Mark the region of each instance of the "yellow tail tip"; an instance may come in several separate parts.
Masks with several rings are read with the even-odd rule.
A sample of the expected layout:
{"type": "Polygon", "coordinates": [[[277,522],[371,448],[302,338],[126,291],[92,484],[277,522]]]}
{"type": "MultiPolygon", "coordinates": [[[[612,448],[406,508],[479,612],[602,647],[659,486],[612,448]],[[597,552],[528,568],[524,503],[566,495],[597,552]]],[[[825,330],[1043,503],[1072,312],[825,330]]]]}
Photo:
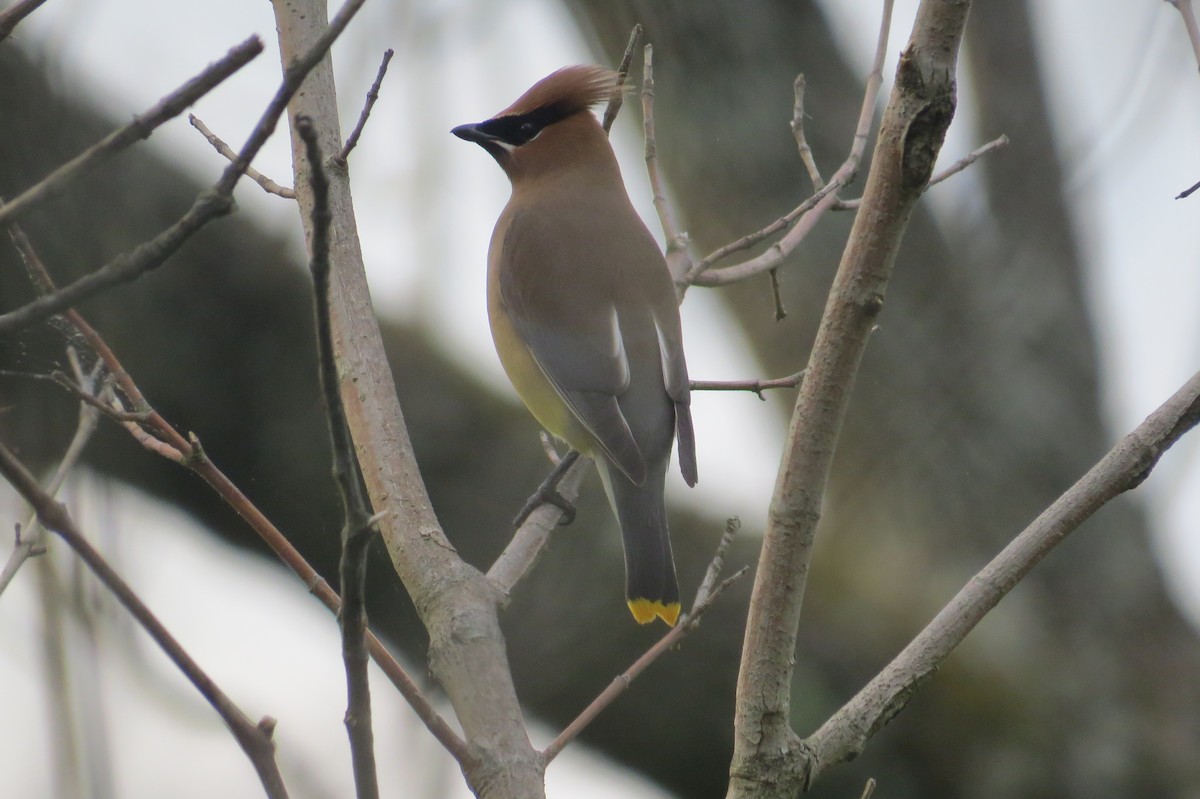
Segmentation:
{"type": "Polygon", "coordinates": [[[660,618],[669,626],[675,626],[680,613],[680,602],[665,603],[660,600],[652,600],[640,598],[628,600],[627,603],[634,618],[640,624],[646,624],[652,622],[656,618],[660,618]]]}

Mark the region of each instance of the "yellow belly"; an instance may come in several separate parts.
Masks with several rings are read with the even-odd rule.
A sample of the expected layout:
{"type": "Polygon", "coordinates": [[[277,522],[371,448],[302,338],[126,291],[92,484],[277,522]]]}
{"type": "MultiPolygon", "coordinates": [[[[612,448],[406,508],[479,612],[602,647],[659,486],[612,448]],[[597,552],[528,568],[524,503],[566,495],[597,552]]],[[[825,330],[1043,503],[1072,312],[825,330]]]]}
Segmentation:
{"type": "Polygon", "coordinates": [[[593,437],[583,426],[549,381],[512,325],[503,307],[489,303],[489,318],[494,343],[503,368],[522,401],[541,425],[549,432],[586,456],[592,457],[597,448],[593,437]]]}

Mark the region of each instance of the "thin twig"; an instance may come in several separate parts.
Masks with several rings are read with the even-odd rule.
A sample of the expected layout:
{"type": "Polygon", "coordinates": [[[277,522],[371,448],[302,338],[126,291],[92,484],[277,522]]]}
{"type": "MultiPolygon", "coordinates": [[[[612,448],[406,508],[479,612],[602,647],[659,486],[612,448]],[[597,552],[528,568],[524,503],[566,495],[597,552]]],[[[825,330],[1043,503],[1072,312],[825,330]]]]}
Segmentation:
{"type": "Polygon", "coordinates": [[[385,50],[376,76],[366,96],[365,103],[355,126],[345,143],[341,151],[333,159],[334,163],[343,168],[346,166],[348,156],[357,144],[374,104],[378,100],[380,87],[394,53],[393,49],[389,48],[385,50]]]}
{"type": "Polygon", "coordinates": [[[275,748],[272,736],[275,721],[265,718],[257,724],[242,712],[190,656],[135,593],[90,544],[70,516],[65,507],[47,494],[7,447],[0,442],[0,472],[35,510],[43,525],[58,534],[146,631],[222,718],[250,760],[270,799],[286,799],[287,792],[275,761],[275,748]]]}
{"type": "Polygon", "coordinates": [[[59,167],[46,177],[0,208],[0,224],[40,202],[58,194],[72,181],[127,147],[150,136],[156,128],[182,112],[263,51],[263,43],[256,35],[229,50],[227,54],[125,126],[114,132],[78,156],[59,167]]]}
{"type": "Polygon", "coordinates": [[[747,391],[752,392],[765,401],[764,390],[787,388],[794,388],[799,385],[806,371],[802,370],[786,377],[770,379],[759,379],[744,381],[691,381],[690,386],[693,391],[747,391]]]}
{"type": "Polygon", "coordinates": [[[21,21],[47,0],[19,0],[0,12],[0,42],[7,38],[21,21]]]}
{"type": "Polygon", "coordinates": [[[798,148],[799,154],[813,184],[814,191],[819,191],[824,185],[824,181],[815,162],[811,148],[807,140],[804,125],[804,94],[806,86],[805,76],[801,72],[794,81],[794,98],[793,117],[791,123],[791,128],[798,148]]]}
{"type": "Polygon", "coordinates": [[[303,142],[310,170],[309,182],[313,192],[312,229],[310,268],[314,282],[315,310],[320,384],[331,441],[334,477],[337,484],[344,516],[340,565],[342,653],[347,681],[347,708],[344,719],[350,742],[357,799],[378,799],[379,791],[374,753],[367,654],[365,644],[366,625],[365,590],[368,545],[371,539],[372,512],[364,494],[339,388],[339,379],[330,326],[329,279],[329,231],[331,219],[328,181],[322,163],[320,148],[310,118],[301,116],[295,120],[295,130],[303,142]]]}
{"type": "Polygon", "coordinates": [[[1132,432],[1121,439],[1104,457],[1042,513],[996,557],[974,576],[898,656],[802,744],[810,760],[809,782],[828,767],[851,758],[861,751],[868,738],[903,708],[917,688],[928,679],[974,627],[1058,544],[1113,498],[1138,487],[1147,478],[1165,452],[1200,421],[1200,373],[1195,375],[1132,432]]]}
{"type": "Polygon", "coordinates": [[[1200,182],[1197,183],[1188,188],[1176,195],[1174,199],[1182,199],[1186,198],[1195,192],[1200,188],[1200,182]]]}
{"type": "Polygon", "coordinates": [[[876,786],[876,781],[872,778],[868,778],[861,795],[859,799],[871,799],[874,793],[876,786]]]}
{"type": "Polygon", "coordinates": [[[775,308],[775,320],[778,322],[786,318],[787,314],[786,310],[783,304],[780,281],[778,274],[778,267],[768,270],[775,308]]]}
{"type": "Polygon", "coordinates": [[[826,213],[837,204],[837,192],[852,181],[856,175],[866,146],[882,81],[882,71],[894,0],[885,0],[875,55],[871,71],[868,75],[859,117],[848,156],[826,185],[787,217],[788,225],[793,220],[798,220],[787,234],[762,254],[745,262],[718,269],[709,268],[716,259],[711,256],[696,264],[687,276],[688,283],[705,286],[718,286],[740,281],[776,267],[801,243],[826,213]]]}
{"type": "Polygon", "coordinates": [[[28,279],[37,294],[42,295],[52,293],[56,288],[50,275],[40,260],[20,225],[15,221],[9,223],[8,228],[9,237],[17,251],[28,279]]]}
{"type": "Polygon", "coordinates": [[[642,101],[645,148],[645,161],[655,209],[666,238],[666,261],[673,279],[679,284],[691,268],[690,259],[687,250],[687,238],[679,229],[667,200],[663,181],[658,165],[654,105],[653,52],[652,45],[648,44],[644,47],[643,78],[641,97],[642,101]]]}
{"type": "Polygon", "coordinates": [[[706,603],[694,606],[686,619],[682,620],[641,656],[624,672],[615,678],[541,753],[542,762],[546,766],[591,723],[599,714],[628,689],[634,680],[662,655],[676,646],[684,637],[698,626],[702,616],[731,584],[745,575],[750,570],[747,565],[733,575],[715,586],[706,603]]]}
{"type": "MultiPolygon", "coordinates": [[[[189,114],[188,118],[189,122],[210,144],[221,155],[231,162],[237,158],[237,153],[222,139],[209,128],[194,114],[189,114]]],[[[266,191],[286,199],[295,199],[295,193],[292,188],[283,186],[260,172],[252,166],[248,166],[245,172],[246,176],[257,183],[266,191]]]]}
{"type": "MultiPolygon", "coordinates": [[[[341,599],[283,534],[215,464],[207,458],[195,437],[185,438],[150,405],[136,383],[107,343],[77,310],[69,309],[63,315],[78,331],[102,361],[135,412],[144,418],[141,423],[123,422],[124,426],[142,446],[174,462],[187,467],[207,483],[231,508],[237,512],[319,601],[336,616],[341,610],[341,599]]],[[[440,715],[415,682],[376,636],[368,631],[367,644],[372,658],[440,743],[460,762],[469,762],[471,755],[465,743],[440,715]]],[[[16,242],[32,273],[53,291],[51,278],[29,242],[15,225],[10,225],[16,242]]]]}
{"type": "Polygon", "coordinates": [[[154,238],[113,259],[95,271],[77,280],[52,294],[45,295],[15,310],[0,315],[0,334],[6,334],[41,321],[114,286],[129,282],[160,265],[183,245],[188,238],[208,222],[229,212],[232,206],[230,196],[209,190],[202,193],[181,219],[154,238]]]}
{"type": "MultiPolygon", "coordinates": [[[[949,167],[933,177],[925,187],[923,191],[925,191],[941,182],[966,169],[982,157],[1009,144],[1009,140],[1006,135],[1002,135],[977,148],[958,160],[949,167]]],[[[839,201],[834,210],[857,210],[860,204],[860,199],[839,201]]]]}
{"type": "Polygon", "coordinates": [[[749,571],[749,566],[744,567],[720,583],[716,582],[730,541],[740,528],[740,521],[732,517],[727,522],[725,531],[698,591],[691,610],[684,618],[643,654],[624,672],[615,678],[541,753],[543,768],[547,765],[597,717],[600,713],[629,688],[633,681],[663,654],[679,643],[684,637],[698,626],[703,615],[729,586],[749,571]]]}
{"type": "Polygon", "coordinates": [[[949,167],[933,177],[926,186],[925,191],[941,182],[966,169],[980,158],[1009,144],[1009,138],[1003,134],[977,148],[965,156],[959,159],[949,167]]]}
{"type": "MultiPolygon", "coordinates": [[[[75,432],[53,475],[44,488],[49,497],[56,497],[68,474],[75,467],[98,425],[99,411],[94,407],[85,403],[81,403],[75,432]]],[[[42,554],[47,551],[36,514],[20,529],[21,535],[12,553],[0,573],[0,595],[5,590],[19,569],[28,558],[42,554]]],[[[80,374],[81,381],[86,381],[89,387],[94,388],[98,374],[94,370],[90,375],[80,374]]]]}
{"type": "MultiPolygon", "coordinates": [[[[307,75],[322,58],[366,0],[347,0],[309,50],[287,67],[278,90],[262,114],[236,159],[228,165],[215,185],[202,193],[180,219],[157,236],[108,262],[98,270],[51,294],[40,298],[16,310],[0,315],[0,334],[7,333],[48,317],[116,285],[131,281],[161,264],[195,232],[213,219],[229,212],[232,207],[232,192],[245,170],[273,132],[279,118],[307,75]]],[[[12,204],[0,207],[0,222],[12,212],[12,204]]],[[[255,38],[250,40],[261,50],[261,43],[255,38]]]]}
{"type": "MultiPolygon", "coordinates": [[[[794,209],[763,228],[718,248],[695,264],[691,273],[698,276],[703,274],[716,263],[732,254],[749,248],[778,232],[787,228],[794,222],[838,190],[841,186],[832,182],[824,185],[794,209]]],[[[782,247],[782,243],[776,243],[775,247],[782,247]]]]}
{"type": "MultiPolygon", "coordinates": [[[[633,56],[642,35],[643,29],[640,23],[633,26],[627,45],[617,71],[617,88],[623,88],[627,79],[633,56]]],[[[615,93],[606,106],[602,119],[602,127],[605,132],[609,132],[623,104],[624,92],[615,93]]]]}
{"type": "Polygon", "coordinates": [[[21,378],[51,382],[69,392],[82,403],[118,422],[127,422],[140,423],[148,421],[148,415],[143,412],[131,412],[121,409],[119,404],[115,405],[112,399],[105,399],[90,392],[78,384],[65,373],[60,371],[49,373],[25,372],[9,370],[0,370],[0,376],[21,378]]]}
{"type": "Polygon", "coordinates": [[[739,517],[731,517],[726,520],[726,525],[713,557],[699,586],[693,604],[694,608],[706,604],[709,600],[717,585],[717,580],[724,565],[724,558],[734,538],[741,528],[741,522],[739,517]]]}
{"type": "MultiPolygon", "coordinates": [[[[104,340],[77,310],[68,307],[62,314],[63,318],[99,359],[105,363],[111,377],[127,398],[133,410],[129,411],[114,395],[110,404],[98,402],[98,398],[80,390],[73,382],[50,376],[52,380],[70,391],[85,402],[96,405],[109,416],[122,422],[145,447],[178,463],[182,462],[187,443],[169,424],[151,409],[138,388],[104,340]],[[149,428],[160,431],[157,437],[148,434],[149,428]],[[169,431],[174,440],[162,434],[163,430],[169,431]]],[[[21,227],[13,221],[9,226],[10,236],[34,285],[40,294],[49,295],[57,290],[52,277],[21,227]]]]}

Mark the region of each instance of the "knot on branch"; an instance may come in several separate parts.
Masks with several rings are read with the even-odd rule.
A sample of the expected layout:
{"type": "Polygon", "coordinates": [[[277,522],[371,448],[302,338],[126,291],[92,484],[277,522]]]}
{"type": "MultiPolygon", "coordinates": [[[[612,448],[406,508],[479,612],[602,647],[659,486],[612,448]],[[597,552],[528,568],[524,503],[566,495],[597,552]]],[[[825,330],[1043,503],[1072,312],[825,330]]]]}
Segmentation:
{"type": "Polygon", "coordinates": [[[210,188],[201,193],[195,204],[195,210],[201,216],[221,217],[231,214],[235,207],[235,202],[230,192],[222,191],[216,188],[210,188]]]}
{"type": "Polygon", "coordinates": [[[864,312],[868,317],[873,318],[877,316],[882,312],[884,304],[884,297],[882,292],[875,291],[863,300],[862,307],[864,312]]]}
{"type": "Polygon", "coordinates": [[[933,101],[919,110],[905,132],[902,167],[903,184],[906,190],[922,190],[930,179],[947,130],[953,117],[955,106],[953,94],[933,101]]]}
{"type": "Polygon", "coordinates": [[[902,54],[897,72],[897,85],[914,96],[922,99],[922,104],[915,112],[904,134],[902,170],[903,184],[907,190],[922,190],[930,179],[947,130],[953,118],[956,106],[956,84],[952,70],[939,68],[934,64],[920,61],[911,48],[902,54]]]}

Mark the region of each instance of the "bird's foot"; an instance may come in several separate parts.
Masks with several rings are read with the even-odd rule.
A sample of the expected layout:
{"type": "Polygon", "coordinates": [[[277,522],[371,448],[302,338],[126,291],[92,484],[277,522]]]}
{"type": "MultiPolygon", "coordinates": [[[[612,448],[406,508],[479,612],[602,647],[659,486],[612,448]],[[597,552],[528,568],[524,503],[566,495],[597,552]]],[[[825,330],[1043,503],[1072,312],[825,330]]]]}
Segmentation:
{"type": "Polygon", "coordinates": [[[558,490],[558,484],[565,473],[578,458],[579,453],[573,450],[562,457],[551,473],[527,501],[514,519],[514,527],[519,528],[533,511],[545,503],[553,505],[563,510],[563,517],[558,521],[559,526],[569,525],[575,520],[576,512],[574,505],[564,498],[558,490]]]}

